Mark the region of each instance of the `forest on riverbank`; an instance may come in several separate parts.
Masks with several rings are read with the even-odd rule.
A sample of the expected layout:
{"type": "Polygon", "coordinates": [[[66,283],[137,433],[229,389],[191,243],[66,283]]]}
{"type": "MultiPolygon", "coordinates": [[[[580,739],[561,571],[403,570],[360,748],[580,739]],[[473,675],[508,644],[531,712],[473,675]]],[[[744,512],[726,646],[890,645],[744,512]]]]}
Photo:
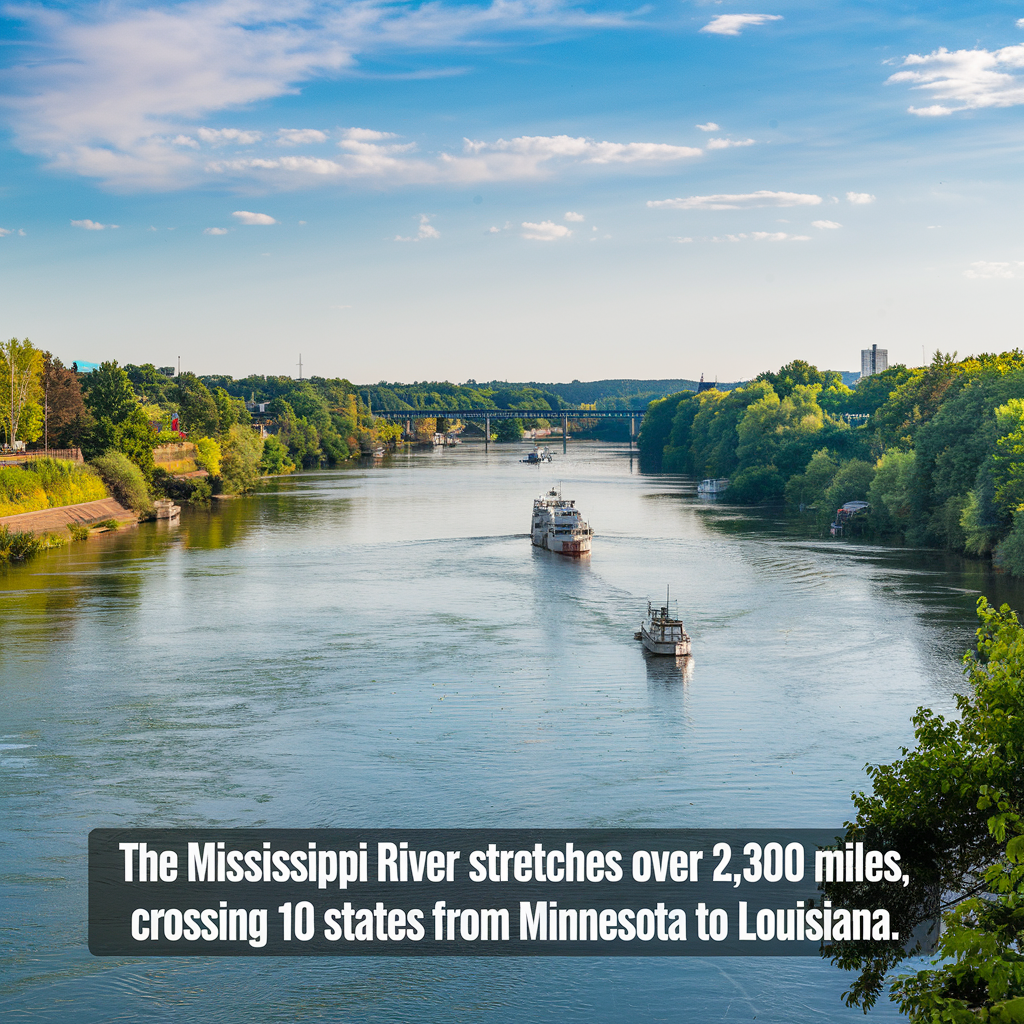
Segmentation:
{"type": "Polygon", "coordinates": [[[1024,575],[1024,352],[1015,351],[964,358],[937,353],[928,366],[913,369],[900,365],[863,379],[851,390],[834,374],[797,360],[731,391],[682,392],[651,403],[643,421],[639,445],[643,469],[731,479],[728,500],[740,503],[782,503],[822,529],[843,503],[859,500],[870,502],[861,527],[872,535],[979,556],[989,555],[1016,575],[1024,575]]]}

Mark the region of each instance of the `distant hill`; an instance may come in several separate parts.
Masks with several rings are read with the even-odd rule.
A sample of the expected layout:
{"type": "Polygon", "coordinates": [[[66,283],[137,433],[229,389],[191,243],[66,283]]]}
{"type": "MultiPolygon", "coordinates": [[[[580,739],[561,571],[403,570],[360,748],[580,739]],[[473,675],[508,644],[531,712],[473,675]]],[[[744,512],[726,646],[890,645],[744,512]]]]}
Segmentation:
{"type": "MultiPolygon", "coordinates": [[[[697,380],[683,379],[642,380],[638,379],[607,379],[589,382],[574,381],[566,383],[547,383],[533,382],[523,383],[489,382],[486,386],[493,388],[514,389],[531,388],[556,394],[572,408],[585,404],[606,404],[621,408],[631,408],[644,409],[651,400],[682,391],[697,391],[697,380]],[[622,403],[623,399],[635,399],[635,402],[622,403]],[[620,400],[613,403],[608,400],[620,400]]],[[[719,383],[720,390],[730,390],[745,382],[719,383]]]]}

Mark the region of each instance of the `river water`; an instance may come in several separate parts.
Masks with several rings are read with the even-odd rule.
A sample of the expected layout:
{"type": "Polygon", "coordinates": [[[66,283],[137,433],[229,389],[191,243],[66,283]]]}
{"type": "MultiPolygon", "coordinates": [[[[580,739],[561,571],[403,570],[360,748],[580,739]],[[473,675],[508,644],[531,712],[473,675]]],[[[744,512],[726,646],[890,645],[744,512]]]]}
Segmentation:
{"type": "MultiPolygon", "coordinates": [[[[58,550],[0,574],[0,1010],[12,1022],[269,1022],[326,1021],[621,1022],[754,1020],[784,1024],[862,1019],[840,1001],[848,978],[820,961],[801,958],[245,959],[105,959],[86,950],[86,840],[100,826],[464,827],[493,826],[835,827],[851,816],[850,792],[865,785],[864,763],[891,760],[912,737],[909,718],[919,704],[949,712],[961,680],[959,657],[972,640],[977,595],[1022,606],[1021,588],[982,565],[927,552],[803,538],[789,525],[733,508],[699,503],[687,478],[641,475],[625,446],[580,442],[539,468],[519,464],[523,449],[496,445],[394,456],[381,463],[270,481],[259,495],[183,514],[180,525],[152,524],[58,550]],[[575,562],[532,548],[526,535],[532,497],[559,480],[597,530],[591,559],[575,562]],[[644,655],[633,637],[649,597],[660,598],[668,584],[694,641],[692,672],[644,655]]],[[[898,1019],[887,1003],[872,1018],[898,1019]]]]}

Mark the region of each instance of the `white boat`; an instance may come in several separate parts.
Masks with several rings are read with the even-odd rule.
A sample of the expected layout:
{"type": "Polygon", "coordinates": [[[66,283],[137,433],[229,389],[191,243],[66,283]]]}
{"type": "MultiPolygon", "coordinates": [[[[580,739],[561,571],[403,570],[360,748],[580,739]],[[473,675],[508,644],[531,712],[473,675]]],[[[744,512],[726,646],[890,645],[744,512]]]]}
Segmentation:
{"type": "Polygon", "coordinates": [[[697,487],[697,495],[701,497],[716,497],[724,493],[728,488],[730,482],[728,478],[709,478],[701,481],[697,487]]]}
{"type": "Polygon", "coordinates": [[[574,501],[562,498],[559,489],[553,487],[550,491],[534,500],[531,527],[531,537],[533,545],[572,557],[579,557],[590,553],[593,530],[583,518],[574,501]]]}
{"type": "Polygon", "coordinates": [[[641,625],[641,629],[634,636],[643,643],[644,647],[653,654],[679,657],[691,655],[691,639],[685,631],[682,620],[670,618],[668,590],[666,591],[666,606],[655,607],[648,601],[647,616],[641,625]]]}

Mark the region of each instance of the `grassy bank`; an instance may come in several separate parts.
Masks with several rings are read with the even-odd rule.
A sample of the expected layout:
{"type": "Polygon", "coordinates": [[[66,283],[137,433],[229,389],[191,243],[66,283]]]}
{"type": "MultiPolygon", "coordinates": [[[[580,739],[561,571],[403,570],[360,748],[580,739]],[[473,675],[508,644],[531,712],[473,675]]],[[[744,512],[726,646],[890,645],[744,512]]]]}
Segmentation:
{"type": "Polygon", "coordinates": [[[92,468],[79,463],[48,459],[38,459],[31,464],[31,468],[9,467],[0,469],[0,517],[104,499],[109,496],[101,478],[92,468]]]}

